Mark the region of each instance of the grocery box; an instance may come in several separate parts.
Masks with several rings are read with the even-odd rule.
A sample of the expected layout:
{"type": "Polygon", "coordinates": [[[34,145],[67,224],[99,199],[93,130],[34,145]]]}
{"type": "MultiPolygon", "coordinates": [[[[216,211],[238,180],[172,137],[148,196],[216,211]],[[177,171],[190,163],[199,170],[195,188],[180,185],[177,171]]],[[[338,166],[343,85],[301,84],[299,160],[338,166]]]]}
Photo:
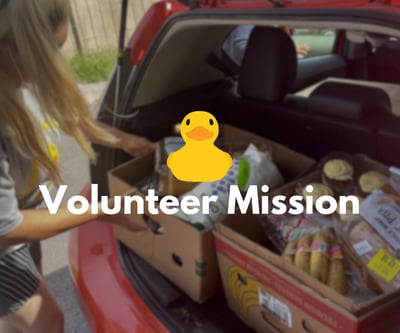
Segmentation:
{"type": "MultiPolygon", "coordinates": [[[[143,232],[133,233],[117,226],[114,228],[116,237],[123,243],[144,259],[185,292],[194,300],[198,302],[203,302],[216,294],[220,289],[221,285],[212,230],[198,230],[190,224],[179,219],[175,215],[157,214],[152,214],[146,206],[144,215],[135,214],[135,203],[133,203],[133,217],[144,225],[149,226],[149,229],[143,232]]],[[[290,180],[303,174],[313,166],[315,161],[286,147],[251,133],[226,125],[221,125],[220,132],[220,139],[242,143],[263,142],[271,148],[274,159],[286,180],[290,180]]],[[[121,195],[134,187],[150,174],[154,167],[154,154],[150,154],[143,157],[129,161],[109,171],[108,176],[110,195],[121,195]]],[[[146,196],[139,189],[137,195],[146,196]]]]}
{"type": "MultiPolygon", "coordinates": [[[[217,225],[214,231],[214,235],[221,278],[228,305],[241,319],[258,332],[267,332],[271,331],[293,333],[311,332],[382,333],[400,332],[400,318],[397,313],[400,303],[400,289],[365,299],[361,302],[355,303],[347,297],[339,294],[282,258],[268,247],[270,241],[260,228],[260,218],[248,212],[246,215],[240,214],[226,216],[225,220],[217,225]]],[[[355,155],[358,170],[377,170],[386,173],[387,167],[362,155],[355,155]]],[[[290,182],[269,195],[292,195],[301,179],[290,182]]],[[[303,179],[315,179],[318,170],[314,170],[303,179]]]]}

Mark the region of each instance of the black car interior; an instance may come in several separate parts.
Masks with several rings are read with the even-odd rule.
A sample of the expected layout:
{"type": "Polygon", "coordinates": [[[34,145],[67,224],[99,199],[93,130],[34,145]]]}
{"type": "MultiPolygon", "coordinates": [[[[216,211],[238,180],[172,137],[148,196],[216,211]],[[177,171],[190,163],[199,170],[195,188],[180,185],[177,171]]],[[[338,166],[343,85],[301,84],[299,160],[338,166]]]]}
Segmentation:
{"type": "Polygon", "coordinates": [[[310,156],[319,159],[331,151],[340,150],[352,153],[362,153],[388,164],[398,164],[400,160],[394,151],[396,138],[400,139],[400,129],[398,120],[391,112],[391,101],[383,89],[352,84],[335,82],[326,82],[321,85],[307,98],[290,94],[296,79],[296,54],[291,38],[280,30],[269,27],[256,27],[253,31],[248,43],[237,85],[221,97],[214,112],[222,112],[220,116],[224,121],[260,134],[289,146],[310,156]]]}
{"type": "MultiPolygon", "coordinates": [[[[157,140],[171,133],[171,128],[190,110],[206,110],[216,115],[219,121],[243,128],[279,142],[318,160],[330,152],[339,150],[351,153],[363,153],[388,165],[400,165],[400,155],[395,153],[396,144],[400,143],[400,118],[393,115],[391,102],[385,91],[379,88],[340,82],[324,82],[307,97],[298,96],[292,93],[307,82],[313,83],[328,77],[346,77],[346,73],[352,73],[352,78],[365,79],[366,71],[346,67],[346,63],[342,56],[335,54],[303,59],[299,65],[293,41],[283,30],[265,26],[257,26],[253,30],[249,39],[240,72],[237,76],[228,76],[223,80],[207,84],[181,92],[156,103],[142,107],[135,121],[143,125],[136,132],[157,140]],[[152,120],[161,108],[164,116],[155,124],[152,120]]],[[[366,61],[363,57],[356,66],[366,61]]],[[[370,47],[366,43],[362,48],[370,47]]]]}

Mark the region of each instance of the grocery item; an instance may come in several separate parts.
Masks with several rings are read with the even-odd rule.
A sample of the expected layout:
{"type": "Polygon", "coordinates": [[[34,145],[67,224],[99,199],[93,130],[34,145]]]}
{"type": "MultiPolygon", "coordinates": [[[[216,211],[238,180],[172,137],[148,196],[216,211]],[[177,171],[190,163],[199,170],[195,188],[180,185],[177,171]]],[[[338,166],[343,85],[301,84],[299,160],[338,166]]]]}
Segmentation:
{"type": "MultiPolygon", "coordinates": [[[[347,201],[346,204],[346,211],[344,212],[340,212],[340,206],[338,206],[337,212],[336,212],[339,218],[343,225],[343,227],[347,227],[347,225],[354,221],[355,221],[360,218],[359,214],[357,214],[353,213],[353,205],[352,201],[347,201]]],[[[359,206],[363,200],[364,199],[358,196],[357,195],[358,202],[359,200],[359,206]]]]}
{"type": "Polygon", "coordinates": [[[290,262],[290,263],[294,264],[294,259],[296,251],[296,247],[298,242],[297,238],[296,240],[289,242],[285,248],[282,254],[282,258],[286,261],[290,262]]]}
{"type": "Polygon", "coordinates": [[[301,194],[305,197],[312,197],[313,204],[315,205],[316,201],[322,196],[334,196],[334,193],[330,187],[321,183],[314,182],[309,184],[305,186],[301,194]]]}
{"type": "MultiPolygon", "coordinates": [[[[311,213],[306,212],[300,215],[285,214],[280,216],[269,214],[262,222],[264,229],[274,245],[278,244],[278,248],[284,260],[292,263],[331,288],[351,299],[357,304],[377,295],[394,290],[400,286],[400,197],[392,185],[400,183],[399,170],[394,170],[389,179],[385,167],[361,155],[354,157],[337,153],[331,155],[318,169],[314,170],[297,181],[282,187],[282,195],[299,194],[304,197],[302,204],[310,206],[310,201],[315,205],[318,199],[324,196],[333,196],[337,202],[337,210],[332,213],[321,213],[315,210],[311,213]],[[329,244],[338,244],[331,248],[329,244]]],[[[334,203],[328,201],[327,206],[334,203]]],[[[325,209],[325,199],[322,203],[325,209]]],[[[285,203],[290,204],[288,199],[285,203]]]]}
{"type": "Polygon", "coordinates": [[[390,186],[396,193],[400,193],[400,168],[391,166],[393,167],[391,167],[389,168],[390,174],[389,182],[390,186]]]}
{"type": "Polygon", "coordinates": [[[378,189],[364,200],[360,208],[360,214],[374,229],[385,241],[389,245],[396,251],[400,251],[400,197],[390,193],[386,193],[378,189]]]}
{"type": "Polygon", "coordinates": [[[349,190],[352,186],[354,173],[354,168],[349,162],[344,159],[337,158],[329,160],[323,165],[322,174],[322,179],[323,183],[331,187],[334,191],[341,192],[349,190]]]}
{"type": "Polygon", "coordinates": [[[317,221],[310,215],[307,216],[303,215],[292,215],[289,213],[283,214],[285,215],[269,213],[270,214],[261,214],[257,215],[267,237],[275,247],[280,254],[287,245],[287,244],[305,235],[305,234],[314,233],[318,231],[320,227],[317,221]]]}
{"type": "Polygon", "coordinates": [[[155,154],[154,179],[151,181],[153,182],[152,187],[154,187],[159,195],[177,195],[177,192],[186,190],[187,191],[194,187],[195,183],[177,181],[176,177],[175,179],[166,164],[166,161],[169,154],[181,148],[184,144],[183,138],[176,136],[172,136],[170,137],[166,137],[157,143],[155,154]]]}
{"type": "Polygon", "coordinates": [[[209,214],[203,214],[201,206],[197,214],[186,214],[180,209],[176,216],[200,228],[210,228],[224,217],[227,212],[230,187],[232,185],[237,185],[241,190],[245,192],[249,185],[267,185],[271,188],[275,188],[283,183],[283,178],[270,153],[266,151],[261,151],[251,143],[240,158],[234,158],[232,166],[224,178],[216,182],[204,182],[199,184],[180,198],[180,200],[187,196],[195,196],[201,200],[205,196],[216,196],[217,200],[212,203],[209,214]]]}
{"type": "Polygon", "coordinates": [[[361,261],[368,269],[378,284],[384,292],[390,292],[400,287],[400,261],[396,257],[396,252],[371,226],[368,222],[361,220],[360,222],[353,226],[349,232],[347,240],[356,253],[361,261]]]}
{"type": "MultiPolygon", "coordinates": [[[[352,282],[353,288],[351,288],[357,292],[351,296],[355,299],[359,299],[362,294],[370,294],[371,297],[375,295],[379,295],[383,293],[383,290],[367,267],[363,262],[353,247],[341,236],[337,238],[337,239],[343,252],[346,257],[347,261],[346,261],[353,276],[352,282]]],[[[362,246],[363,242],[359,245],[362,246]]]]}
{"type": "Polygon", "coordinates": [[[323,231],[320,231],[314,235],[312,241],[311,245],[310,264],[310,275],[322,282],[326,283],[328,279],[328,267],[329,263],[328,252],[328,247],[329,245],[328,240],[323,231]]]}
{"type": "Polygon", "coordinates": [[[306,234],[298,240],[298,242],[296,246],[296,252],[294,258],[294,264],[305,272],[309,274],[310,272],[310,247],[313,236],[310,234],[306,234]]]}
{"type": "Polygon", "coordinates": [[[346,285],[346,278],[345,274],[346,270],[345,265],[343,258],[343,254],[341,248],[338,246],[333,246],[329,251],[330,260],[329,265],[329,269],[327,283],[328,286],[337,292],[343,295],[346,293],[347,286],[346,285]]]}
{"type": "Polygon", "coordinates": [[[365,197],[372,193],[375,190],[382,188],[384,184],[388,181],[388,177],[381,173],[376,171],[369,171],[364,173],[359,177],[356,190],[358,195],[362,197],[365,197]]]}

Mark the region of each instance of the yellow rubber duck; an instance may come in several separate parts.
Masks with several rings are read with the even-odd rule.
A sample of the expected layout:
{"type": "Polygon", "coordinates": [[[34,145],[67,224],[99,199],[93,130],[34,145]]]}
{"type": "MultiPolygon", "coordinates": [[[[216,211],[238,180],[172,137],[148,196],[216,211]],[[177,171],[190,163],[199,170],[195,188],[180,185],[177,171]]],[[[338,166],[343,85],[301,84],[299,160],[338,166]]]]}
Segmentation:
{"type": "Polygon", "coordinates": [[[194,182],[210,182],[217,181],[223,178],[232,165],[232,159],[230,155],[215,146],[214,143],[219,133],[219,126],[215,117],[210,113],[203,111],[194,111],[185,116],[180,127],[180,133],[185,143],[185,145],[177,151],[170,154],[167,160],[167,164],[174,176],[181,181],[194,182]]]}

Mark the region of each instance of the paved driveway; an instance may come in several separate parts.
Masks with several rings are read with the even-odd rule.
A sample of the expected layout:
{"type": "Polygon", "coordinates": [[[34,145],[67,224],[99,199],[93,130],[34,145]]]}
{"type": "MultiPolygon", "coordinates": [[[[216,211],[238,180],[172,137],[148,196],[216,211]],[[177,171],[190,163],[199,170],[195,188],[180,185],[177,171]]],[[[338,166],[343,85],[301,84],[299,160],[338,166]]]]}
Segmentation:
{"type": "MultiPolygon", "coordinates": [[[[66,325],[66,333],[89,333],[91,332],[81,313],[78,305],[75,300],[68,268],[68,232],[42,242],[43,254],[43,271],[49,286],[65,313],[66,325]]],[[[89,180],[89,168],[87,159],[75,142],[67,137],[63,136],[60,151],[60,165],[64,183],[68,185],[68,191],[65,197],[79,193],[82,188],[89,180]]],[[[105,86],[104,82],[99,84],[87,85],[81,86],[83,92],[92,106],[93,110],[105,86]]]]}

